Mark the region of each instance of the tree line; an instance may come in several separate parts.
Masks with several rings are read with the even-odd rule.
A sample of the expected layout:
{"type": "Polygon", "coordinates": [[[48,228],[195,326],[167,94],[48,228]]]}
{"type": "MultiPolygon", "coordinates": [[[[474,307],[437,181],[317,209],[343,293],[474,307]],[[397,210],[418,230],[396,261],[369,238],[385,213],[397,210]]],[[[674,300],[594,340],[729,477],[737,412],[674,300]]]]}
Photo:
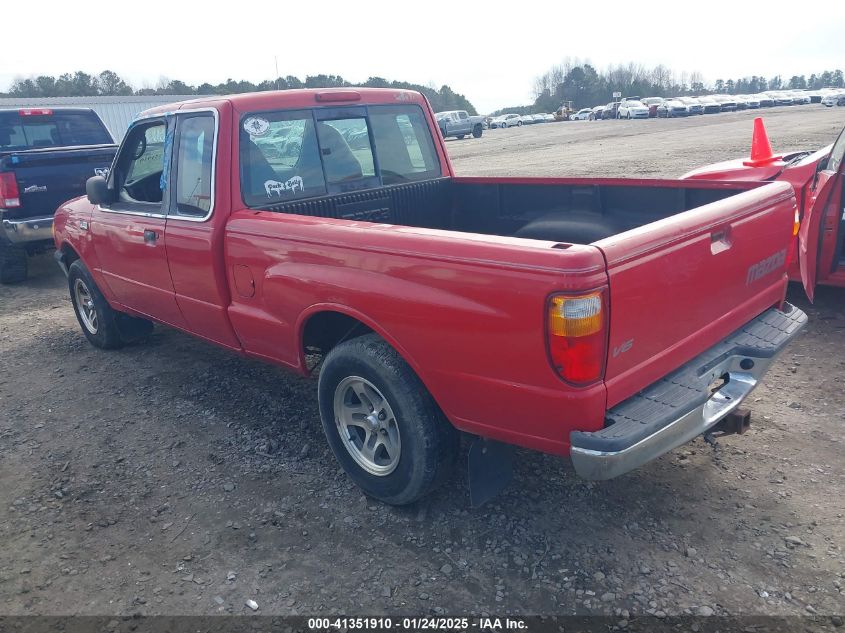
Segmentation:
{"type": "Polygon", "coordinates": [[[126,81],[110,69],[94,75],[79,71],[63,74],[57,77],[44,75],[27,78],[18,78],[12,84],[8,92],[0,95],[25,98],[87,96],[138,96],[161,95],[223,95],[250,92],[304,88],[353,87],[368,87],[402,89],[419,91],[427,97],[435,111],[462,109],[476,115],[475,107],[464,95],[454,92],[447,84],[438,88],[400,81],[392,81],[379,77],[371,77],[361,83],[350,82],[338,75],[320,75],[308,76],[303,80],[291,75],[265,80],[257,84],[249,81],[229,79],[218,84],[204,83],[194,86],[181,81],[162,78],[155,88],[147,87],[135,89],[126,81]]]}
{"type": "Polygon", "coordinates": [[[716,93],[740,94],[782,89],[818,89],[826,87],[844,88],[843,70],[825,71],[818,74],[794,76],[787,80],[779,75],[773,77],[755,76],[727,80],[717,79],[713,85],[706,83],[700,72],[676,72],[662,64],[651,68],[633,63],[612,66],[601,72],[589,63],[573,58],[567,58],[560,64],[554,66],[535,80],[533,104],[499,110],[495,114],[507,111],[522,114],[541,112],[553,112],[565,102],[572,101],[575,109],[595,106],[610,102],[615,91],[623,95],[654,96],[692,96],[716,93]]]}

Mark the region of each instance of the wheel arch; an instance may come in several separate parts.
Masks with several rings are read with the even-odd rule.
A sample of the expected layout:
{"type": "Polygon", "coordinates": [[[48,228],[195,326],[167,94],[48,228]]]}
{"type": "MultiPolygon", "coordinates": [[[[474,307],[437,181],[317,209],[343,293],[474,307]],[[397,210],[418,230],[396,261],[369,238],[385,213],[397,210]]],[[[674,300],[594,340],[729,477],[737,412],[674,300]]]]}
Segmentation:
{"type": "Polygon", "coordinates": [[[299,361],[304,373],[310,374],[314,368],[308,368],[306,361],[308,347],[318,347],[324,356],[334,347],[344,341],[371,333],[376,334],[386,341],[408,364],[425,385],[426,381],[420,367],[408,351],[400,344],[398,340],[372,318],[350,307],[336,304],[316,304],[303,311],[300,315],[296,326],[299,361]]]}
{"type": "Polygon", "coordinates": [[[68,269],[72,263],[82,258],[81,257],[74,247],[69,243],[70,242],[65,241],[61,245],[60,249],[62,256],[63,262],[68,269]]]}

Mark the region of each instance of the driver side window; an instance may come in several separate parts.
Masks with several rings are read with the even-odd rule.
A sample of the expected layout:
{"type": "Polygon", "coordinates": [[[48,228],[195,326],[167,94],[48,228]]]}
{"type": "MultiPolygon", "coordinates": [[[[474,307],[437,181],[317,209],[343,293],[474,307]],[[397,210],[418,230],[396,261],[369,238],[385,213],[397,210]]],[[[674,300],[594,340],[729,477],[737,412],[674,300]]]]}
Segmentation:
{"type": "Polygon", "coordinates": [[[162,175],[165,168],[166,125],[164,121],[154,121],[147,124],[136,125],[130,132],[123,147],[117,164],[116,183],[120,203],[148,203],[162,205],[164,182],[162,175]]]}

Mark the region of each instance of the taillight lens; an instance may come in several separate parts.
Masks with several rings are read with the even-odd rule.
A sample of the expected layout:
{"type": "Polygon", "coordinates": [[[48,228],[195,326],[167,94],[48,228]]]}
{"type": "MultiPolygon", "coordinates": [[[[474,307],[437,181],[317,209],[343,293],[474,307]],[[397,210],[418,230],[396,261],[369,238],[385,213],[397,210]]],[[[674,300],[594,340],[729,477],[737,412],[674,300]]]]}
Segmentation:
{"type": "Polygon", "coordinates": [[[606,329],[607,309],[604,291],[598,291],[588,294],[575,296],[567,295],[554,295],[549,298],[547,324],[548,329],[547,336],[550,360],[554,368],[565,381],[580,385],[592,383],[602,378],[606,359],[606,329]]]}
{"type": "Polygon", "coordinates": [[[0,173],[0,208],[8,209],[20,207],[19,191],[15,175],[14,173],[0,173]]]}

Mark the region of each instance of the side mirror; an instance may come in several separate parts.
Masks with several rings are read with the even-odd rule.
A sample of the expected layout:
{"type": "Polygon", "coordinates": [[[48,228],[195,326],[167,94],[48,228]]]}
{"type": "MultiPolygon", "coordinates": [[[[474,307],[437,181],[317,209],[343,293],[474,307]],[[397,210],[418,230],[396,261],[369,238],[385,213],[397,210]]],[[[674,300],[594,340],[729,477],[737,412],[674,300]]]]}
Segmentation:
{"type": "Polygon", "coordinates": [[[90,203],[96,205],[109,205],[113,200],[113,192],[108,187],[106,179],[101,176],[93,176],[86,181],[86,191],[87,197],[90,203]]]}

